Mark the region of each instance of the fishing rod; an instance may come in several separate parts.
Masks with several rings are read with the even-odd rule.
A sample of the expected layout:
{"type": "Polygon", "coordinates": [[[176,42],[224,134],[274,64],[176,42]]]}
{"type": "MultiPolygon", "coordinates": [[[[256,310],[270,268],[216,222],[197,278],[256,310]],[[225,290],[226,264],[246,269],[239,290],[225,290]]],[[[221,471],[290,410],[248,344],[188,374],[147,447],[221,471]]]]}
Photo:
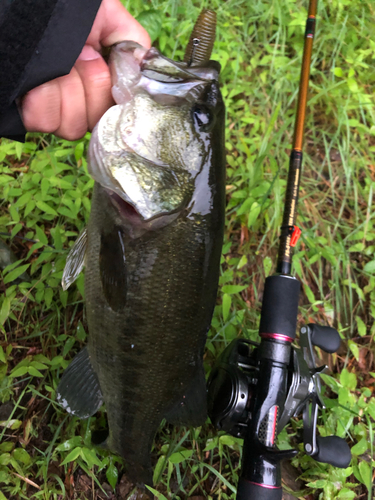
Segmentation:
{"type": "Polygon", "coordinates": [[[351,452],[345,440],[337,436],[320,437],[317,433],[318,407],[324,408],[321,392],[320,374],[326,370],[327,366],[315,366],[314,345],[329,353],[336,352],[340,345],[340,336],[334,328],[312,324],[300,328],[299,347],[292,344],[296,338],[298,306],[301,283],[291,275],[292,253],[301,231],[295,226],[302,161],[302,146],[312,49],[318,0],[310,0],[305,33],[304,48],[292,151],[290,157],[284,212],[275,274],[266,278],[259,326],[260,343],[244,339],[235,339],[222,353],[212,371],[208,383],[208,405],[210,418],[214,425],[232,435],[244,439],[242,465],[237,491],[237,500],[282,500],[281,471],[281,460],[295,456],[298,450],[278,450],[276,443],[277,436],[293,416],[303,415],[303,433],[304,451],[318,461],[343,468],[350,464],[351,452]]]}

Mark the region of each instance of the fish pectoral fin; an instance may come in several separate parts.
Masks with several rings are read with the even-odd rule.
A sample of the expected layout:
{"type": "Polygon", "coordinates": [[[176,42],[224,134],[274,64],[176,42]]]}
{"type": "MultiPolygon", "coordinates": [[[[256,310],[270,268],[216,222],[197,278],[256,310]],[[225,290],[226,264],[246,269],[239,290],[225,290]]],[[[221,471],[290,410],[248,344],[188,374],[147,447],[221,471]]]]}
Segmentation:
{"type": "Polygon", "coordinates": [[[85,347],[77,354],[70,365],[65,371],[59,384],[57,390],[57,399],[60,405],[69,413],[83,419],[90,417],[99,409],[103,402],[103,398],[98,379],[93,369],[91,364],[87,347],[85,347]]]}
{"type": "Polygon", "coordinates": [[[67,290],[69,287],[76,279],[82,270],[85,264],[85,259],[87,247],[87,229],[85,228],[80,235],[76,241],[68,254],[66,264],[63,272],[62,283],[61,281],[63,290],[67,290]]]}
{"type": "Polygon", "coordinates": [[[206,383],[204,373],[203,366],[201,365],[189,386],[177,404],[169,411],[165,417],[168,422],[173,425],[189,426],[196,427],[204,424],[207,417],[207,398],[206,383]]]}
{"type": "Polygon", "coordinates": [[[100,240],[99,265],[101,283],[105,298],[112,310],[117,312],[121,310],[125,307],[127,292],[127,273],[125,251],[121,230],[119,229],[110,233],[102,234],[100,240]]]}

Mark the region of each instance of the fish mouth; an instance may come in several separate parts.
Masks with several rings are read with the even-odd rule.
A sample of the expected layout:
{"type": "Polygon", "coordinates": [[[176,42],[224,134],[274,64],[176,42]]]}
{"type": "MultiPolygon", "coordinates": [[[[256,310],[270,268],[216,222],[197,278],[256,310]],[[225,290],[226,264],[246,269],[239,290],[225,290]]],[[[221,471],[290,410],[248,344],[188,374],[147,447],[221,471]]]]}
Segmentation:
{"type": "Polygon", "coordinates": [[[133,205],[128,202],[115,192],[105,187],[105,192],[106,192],[115,208],[117,209],[121,217],[128,220],[132,223],[135,224],[139,223],[142,219],[141,215],[138,212],[133,205]]]}

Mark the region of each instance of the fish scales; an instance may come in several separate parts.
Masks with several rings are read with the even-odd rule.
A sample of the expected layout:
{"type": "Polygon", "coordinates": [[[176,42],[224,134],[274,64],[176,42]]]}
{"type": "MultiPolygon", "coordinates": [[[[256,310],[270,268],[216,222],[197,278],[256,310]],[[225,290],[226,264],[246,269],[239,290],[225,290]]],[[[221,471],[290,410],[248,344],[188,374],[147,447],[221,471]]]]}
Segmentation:
{"type": "Polygon", "coordinates": [[[63,277],[64,290],[71,284],[85,265],[85,295],[89,333],[88,344],[73,360],[65,372],[58,387],[58,400],[67,411],[81,418],[93,415],[105,402],[109,431],[105,445],[125,459],[128,475],[134,482],[152,484],[152,474],[150,453],[155,433],[164,417],[172,424],[192,426],[202,425],[206,417],[206,390],[203,363],[204,344],[215,304],[224,227],[225,185],[224,126],[225,111],[218,84],[220,66],[213,61],[178,63],[164,57],[155,49],[147,50],[134,42],[123,42],[113,47],[109,62],[113,84],[112,93],[117,104],[108,110],[94,129],[90,143],[88,169],[95,181],[89,224],[69,253],[63,277]]]}
{"type": "MultiPolygon", "coordinates": [[[[108,445],[131,463],[138,464],[149,472],[150,466],[150,443],[161,421],[176,404],[183,401],[183,396],[189,386],[201,373],[203,350],[216,296],[217,272],[220,257],[222,234],[220,220],[213,220],[213,215],[191,219],[182,216],[163,229],[133,240],[125,232],[121,235],[124,243],[127,275],[126,305],[122,311],[116,312],[109,307],[98,284],[100,280],[99,256],[103,231],[117,232],[115,208],[105,199],[106,193],[97,185],[94,193],[90,223],[88,230],[88,249],[85,280],[86,304],[90,335],[89,348],[91,362],[98,376],[106,407],[111,432],[108,445]]],[[[205,421],[206,407],[198,408],[195,420],[190,425],[200,425],[205,421]]],[[[150,478],[138,469],[136,475],[146,481],[150,478]]]]}

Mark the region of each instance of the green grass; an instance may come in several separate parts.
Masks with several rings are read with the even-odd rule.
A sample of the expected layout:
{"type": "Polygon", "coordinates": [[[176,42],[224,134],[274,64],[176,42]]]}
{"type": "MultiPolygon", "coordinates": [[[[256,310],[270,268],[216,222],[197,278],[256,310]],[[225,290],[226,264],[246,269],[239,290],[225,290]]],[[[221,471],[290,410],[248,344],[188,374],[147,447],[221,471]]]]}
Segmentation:
{"type": "MultiPolygon", "coordinates": [[[[312,321],[336,326],[343,340],[340,353],[324,358],[333,372],[326,376],[326,408],[317,424],[321,435],[337,434],[348,440],[354,456],[350,467],[344,471],[316,462],[301,452],[292,462],[301,481],[299,498],[350,499],[372,499],[371,485],[374,474],[375,373],[374,350],[375,285],[375,239],[373,194],[375,179],[375,53],[374,4],[357,0],[320,0],[307,113],[304,163],[298,220],[303,233],[294,256],[294,270],[303,285],[298,324],[312,321]]],[[[89,218],[92,181],[86,171],[87,138],[73,143],[31,133],[25,145],[3,140],[0,145],[0,232],[12,234],[7,240],[22,262],[4,271],[0,287],[0,322],[3,334],[0,351],[0,416],[0,499],[125,498],[133,491],[123,475],[122,460],[90,445],[91,429],[104,424],[104,414],[100,413],[86,422],[66,416],[55,403],[56,385],[72,356],[85,344],[87,329],[83,299],[83,277],[64,293],[60,283],[67,252],[89,218]],[[31,276],[31,282],[12,283],[25,269],[31,276]]],[[[237,0],[204,2],[168,0],[154,0],[146,5],[140,0],[129,2],[129,10],[137,16],[148,7],[157,10],[152,26],[155,43],[166,55],[181,59],[191,27],[202,6],[214,7],[218,16],[218,33],[213,57],[222,63],[222,90],[227,106],[227,216],[219,294],[207,345],[205,360],[207,370],[233,337],[256,338],[264,279],[273,271],[282,211],[300,68],[307,0],[237,0]]],[[[216,432],[208,423],[200,429],[160,428],[154,447],[156,489],[168,498],[233,498],[238,477],[241,441],[216,432]]],[[[279,447],[299,446],[296,438],[303,423],[297,418],[280,434],[279,447]]],[[[150,16],[142,13],[143,23],[150,23],[150,16]]]]}

